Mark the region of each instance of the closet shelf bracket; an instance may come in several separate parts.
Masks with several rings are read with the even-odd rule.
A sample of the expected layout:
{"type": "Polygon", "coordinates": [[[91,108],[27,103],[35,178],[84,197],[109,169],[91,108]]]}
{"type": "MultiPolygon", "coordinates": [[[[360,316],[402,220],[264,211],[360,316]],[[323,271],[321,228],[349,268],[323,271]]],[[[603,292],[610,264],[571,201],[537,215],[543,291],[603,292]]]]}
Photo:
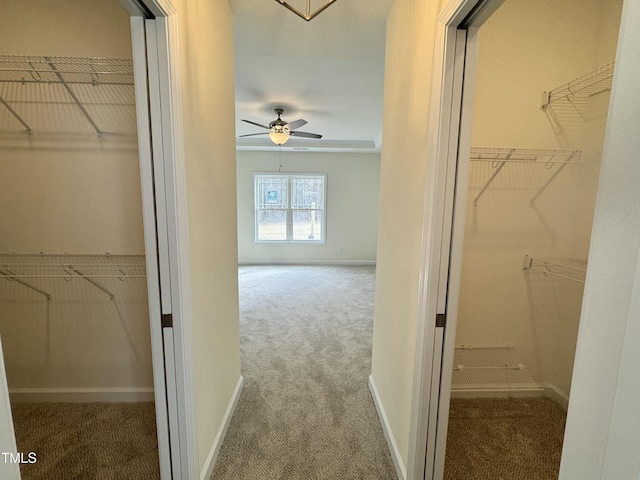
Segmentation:
{"type": "Polygon", "coordinates": [[[51,295],[43,290],[40,289],[22,280],[18,279],[14,273],[10,271],[5,269],[6,270],[0,270],[0,275],[4,276],[8,281],[12,281],[36,292],[43,296],[48,300],[51,300],[51,295]]]}
{"type": "Polygon", "coordinates": [[[568,156],[565,162],[559,166],[556,170],[546,182],[539,190],[530,201],[530,205],[533,206],[538,197],[543,193],[546,189],[560,173],[580,152],[576,151],[577,152],[568,156]]]}
{"type": "Polygon", "coordinates": [[[473,201],[473,205],[476,206],[479,199],[484,193],[500,172],[507,162],[511,157],[515,149],[511,149],[507,154],[506,152],[504,159],[501,160],[491,176],[474,199],[473,201]]]}
{"type": "Polygon", "coordinates": [[[48,64],[59,80],[81,111],[88,121],[96,131],[98,137],[102,137],[102,132],[85,107],[53,62],[50,57],[45,57],[48,64]]]}
{"type": "Polygon", "coordinates": [[[72,265],[66,265],[65,267],[72,271],[81,278],[88,282],[95,287],[103,292],[108,295],[111,300],[115,300],[115,295],[107,289],[88,276],[84,274],[72,265]]]}
{"type": "Polygon", "coordinates": [[[0,103],[2,103],[13,116],[24,126],[26,130],[29,135],[32,135],[32,130],[31,128],[17,112],[13,109],[9,103],[7,103],[0,95],[0,103]]]}

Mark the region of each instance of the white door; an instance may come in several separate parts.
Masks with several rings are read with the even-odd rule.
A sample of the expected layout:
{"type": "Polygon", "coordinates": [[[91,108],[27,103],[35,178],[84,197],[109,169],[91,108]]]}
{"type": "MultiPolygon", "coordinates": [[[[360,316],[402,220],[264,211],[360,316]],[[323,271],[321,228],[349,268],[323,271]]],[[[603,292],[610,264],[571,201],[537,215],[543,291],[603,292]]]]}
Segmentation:
{"type": "Polygon", "coordinates": [[[157,94],[153,87],[154,83],[148,81],[148,71],[153,68],[154,52],[147,52],[147,36],[156,35],[153,23],[147,28],[144,18],[132,18],[132,39],[136,96],[136,108],[138,120],[138,134],[143,210],[145,244],[152,352],[158,445],[161,479],[181,478],[172,474],[172,452],[170,438],[169,392],[171,392],[172,378],[174,374],[172,350],[171,346],[165,351],[164,328],[171,313],[169,277],[167,255],[167,246],[166,219],[162,212],[165,199],[162,179],[158,179],[154,173],[162,163],[162,148],[152,143],[151,135],[152,125],[150,107],[153,95],[157,94]]]}
{"type": "Polygon", "coordinates": [[[184,184],[184,159],[182,153],[182,134],[179,77],[179,49],[177,35],[178,24],[176,11],[170,0],[120,0],[130,13],[134,61],[144,224],[151,317],[151,334],[161,475],[163,480],[195,478],[199,476],[191,331],[186,298],[189,298],[188,255],[186,244],[186,188],[184,184]]]}
{"type": "Polygon", "coordinates": [[[414,407],[414,417],[418,426],[412,440],[417,443],[409,460],[412,479],[439,480],[443,478],[451,383],[465,216],[468,161],[459,161],[470,157],[471,145],[471,127],[477,48],[477,30],[504,0],[452,0],[440,15],[436,52],[440,56],[435,62],[433,102],[437,104],[432,114],[432,120],[437,123],[436,132],[429,146],[429,153],[435,160],[430,167],[430,209],[426,223],[425,264],[423,271],[424,284],[421,310],[425,342],[418,353],[423,358],[422,369],[418,368],[416,376],[422,379],[421,393],[414,407]]]}

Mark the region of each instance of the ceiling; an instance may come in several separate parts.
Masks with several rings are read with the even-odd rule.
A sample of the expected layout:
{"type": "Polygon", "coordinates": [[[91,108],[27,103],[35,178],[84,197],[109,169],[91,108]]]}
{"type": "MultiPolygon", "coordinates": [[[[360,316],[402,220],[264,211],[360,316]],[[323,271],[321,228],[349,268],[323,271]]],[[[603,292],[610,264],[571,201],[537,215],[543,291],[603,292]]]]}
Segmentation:
{"type": "MultiPolygon", "coordinates": [[[[246,119],[265,125],[276,118],[273,111],[277,106],[284,109],[283,120],[290,122],[302,118],[309,122],[298,130],[324,135],[322,139],[291,138],[281,150],[342,151],[378,151],[381,140],[386,17],[394,0],[338,0],[308,23],[274,0],[229,0],[234,13],[236,86],[236,135],[262,132],[261,128],[240,121],[246,119]]],[[[265,135],[237,139],[238,150],[261,150],[279,148],[265,135]]],[[[306,0],[288,0],[291,5],[304,12],[306,8],[306,0]]],[[[311,12],[321,7],[327,0],[312,0],[311,12]]]]}

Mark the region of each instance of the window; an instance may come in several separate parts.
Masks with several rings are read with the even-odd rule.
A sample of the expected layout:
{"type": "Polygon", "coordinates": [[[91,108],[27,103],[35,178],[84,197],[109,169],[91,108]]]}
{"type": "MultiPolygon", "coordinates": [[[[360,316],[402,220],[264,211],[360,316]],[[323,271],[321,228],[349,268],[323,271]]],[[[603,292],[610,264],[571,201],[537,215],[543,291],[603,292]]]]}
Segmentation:
{"type": "Polygon", "coordinates": [[[325,244],[325,223],[326,174],[254,174],[255,222],[255,242],[287,242],[325,244]]]}

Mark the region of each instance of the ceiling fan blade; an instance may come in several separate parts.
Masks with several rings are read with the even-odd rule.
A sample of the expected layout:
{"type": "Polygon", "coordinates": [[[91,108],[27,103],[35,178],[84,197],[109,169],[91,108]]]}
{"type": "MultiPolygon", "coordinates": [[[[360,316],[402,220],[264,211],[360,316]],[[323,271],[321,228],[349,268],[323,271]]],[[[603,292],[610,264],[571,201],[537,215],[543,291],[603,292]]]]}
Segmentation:
{"type": "Polygon", "coordinates": [[[322,138],[322,135],[312,133],[297,131],[292,131],[291,130],[290,135],[299,137],[312,138],[322,138]]]}
{"type": "Polygon", "coordinates": [[[308,123],[307,121],[303,119],[301,119],[288,123],[288,128],[291,130],[295,130],[295,129],[303,126],[308,123]]]}
{"type": "Polygon", "coordinates": [[[270,132],[263,132],[259,133],[255,133],[251,134],[239,135],[238,138],[243,137],[253,136],[260,135],[266,135],[270,132]]]}
{"type": "Polygon", "coordinates": [[[264,128],[268,130],[269,128],[269,127],[249,120],[242,119],[243,122],[246,122],[260,127],[264,128]]]}

